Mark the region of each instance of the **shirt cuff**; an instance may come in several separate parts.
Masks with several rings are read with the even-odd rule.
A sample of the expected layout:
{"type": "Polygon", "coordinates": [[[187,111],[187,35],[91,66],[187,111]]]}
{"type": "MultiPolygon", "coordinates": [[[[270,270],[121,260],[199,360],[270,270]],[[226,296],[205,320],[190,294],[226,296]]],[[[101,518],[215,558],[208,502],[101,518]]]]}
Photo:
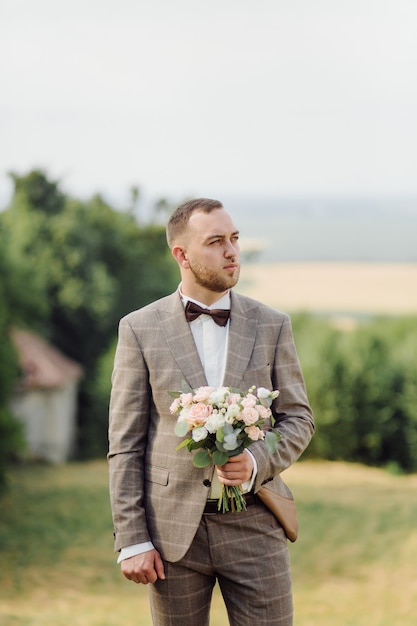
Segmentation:
{"type": "Polygon", "coordinates": [[[253,454],[247,449],[243,450],[252,457],[253,465],[253,469],[251,479],[242,483],[242,487],[243,493],[247,493],[248,492],[252,489],[257,473],[258,468],[256,460],[253,454]]]}
{"type": "Polygon", "coordinates": [[[131,545],[121,549],[119,556],[116,563],[120,563],[121,561],[143,553],[155,549],[151,541],[142,543],[131,545]]]}

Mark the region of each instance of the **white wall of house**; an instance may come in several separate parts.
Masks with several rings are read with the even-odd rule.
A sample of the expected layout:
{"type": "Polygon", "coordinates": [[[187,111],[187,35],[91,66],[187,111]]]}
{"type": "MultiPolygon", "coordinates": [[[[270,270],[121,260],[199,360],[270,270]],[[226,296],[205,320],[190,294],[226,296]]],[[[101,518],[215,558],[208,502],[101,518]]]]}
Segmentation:
{"type": "Polygon", "coordinates": [[[28,457],[35,459],[42,460],[57,464],[67,461],[73,455],[76,436],[76,416],[77,382],[70,382],[64,387],[48,389],[29,389],[24,391],[20,390],[12,399],[11,408],[15,416],[23,423],[25,431],[28,457]]]}

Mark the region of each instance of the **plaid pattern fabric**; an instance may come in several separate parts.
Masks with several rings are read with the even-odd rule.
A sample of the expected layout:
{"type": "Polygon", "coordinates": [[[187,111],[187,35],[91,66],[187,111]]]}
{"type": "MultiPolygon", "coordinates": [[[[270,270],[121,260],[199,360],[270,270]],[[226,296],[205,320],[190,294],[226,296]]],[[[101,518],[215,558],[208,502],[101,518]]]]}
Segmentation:
{"type": "MultiPolygon", "coordinates": [[[[195,469],[188,450],[175,451],[179,441],[174,433],[175,417],[168,412],[172,400],[167,390],[181,390],[183,379],[193,388],[208,384],[177,292],[127,316],[121,320],[113,374],[110,408],[109,445],[110,492],[115,532],[115,549],[151,540],[164,559],[174,562],[180,560],[188,550],[199,525],[208,494],[213,468],[195,469]]],[[[271,457],[262,442],[253,443],[250,448],[259,465],[254,487],[255,493],[266,480],[271,487],[288,496],[289,489],[278,475],[298,458],[308,444],[313,432],[313,421],[295,348],[289,318],[285,315],[239,294],[232,292],[228,352],[224,384],[246,390],[253,385],[280,389],[280,394],[273,406],[282,437],[277,454],[271,457]]]]}
{"type": "Polygon", "coordinates": [[[212,591],[217,578],[225,602],[231,626],[292,626],[292,601],[290,567],[287,544],[283,530],[263,504],[251,506],[246,512],[203,517],[190,548],[184,557],[176,563],[165,563],[166,579],[149,586],[153,622],[155,626],[208,626],[212,591]]]}

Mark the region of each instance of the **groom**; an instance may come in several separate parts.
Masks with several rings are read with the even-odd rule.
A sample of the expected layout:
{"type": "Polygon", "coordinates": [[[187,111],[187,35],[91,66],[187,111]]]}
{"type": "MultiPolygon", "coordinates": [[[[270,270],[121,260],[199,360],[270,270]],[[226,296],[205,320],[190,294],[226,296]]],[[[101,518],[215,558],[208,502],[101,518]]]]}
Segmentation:
{"type": "Polygon", "coordinates": [[[212,590],[217,580],[222,592],[231,626],[290,626],[292,622],[291,578],[287,543],[284,531],[273,515],[256,497],[256,493],[265,483],[284,495],[291,495],[280,474],[297,460],[308,444],[314,431],[314,425],[296,352],[288,316],[232,291],[238,280],[240,271],[239,232],[220,201],[196,198],[176,208],[167,225],[167,242],[180,270],[181,282],[176,292],[121,319],[113,374],[110,408],[109,446],[110,490],[115,532],[115,546],[124,576],[131,581],[149,585],[153,623],[157,626],[208,626],[212,590]],[[252,386],[279,389],[280,393],[273,406],[276,427],[282,437],[275,454],[270,455],[262,441],[252,443],[243,453],[231,458],[221,467],[195,468],[187,448],[176,451],[178,439],[174,433],[176,418],[171,415],[169,390],[181,390],[184,379],[193,389],[203,386],[230,386],[246,391],[252,386]],[[219,513],[216,504],[221,485],[244,485],[247,511],[219,513]]]}

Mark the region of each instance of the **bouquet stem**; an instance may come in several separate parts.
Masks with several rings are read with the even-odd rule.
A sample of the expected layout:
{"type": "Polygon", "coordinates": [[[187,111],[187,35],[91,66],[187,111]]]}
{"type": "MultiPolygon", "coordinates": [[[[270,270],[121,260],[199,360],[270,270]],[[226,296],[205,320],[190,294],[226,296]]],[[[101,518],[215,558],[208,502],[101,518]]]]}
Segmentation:
{"type": "Polygon", "coordinates": [[[242,510],[246,510],[246,502],[242,490],[241,486],[232,486],[222,485],[222,491],[218,501],[218,510],[224,513],[231,511],[234,512],[241,512],[242,510]]]}

